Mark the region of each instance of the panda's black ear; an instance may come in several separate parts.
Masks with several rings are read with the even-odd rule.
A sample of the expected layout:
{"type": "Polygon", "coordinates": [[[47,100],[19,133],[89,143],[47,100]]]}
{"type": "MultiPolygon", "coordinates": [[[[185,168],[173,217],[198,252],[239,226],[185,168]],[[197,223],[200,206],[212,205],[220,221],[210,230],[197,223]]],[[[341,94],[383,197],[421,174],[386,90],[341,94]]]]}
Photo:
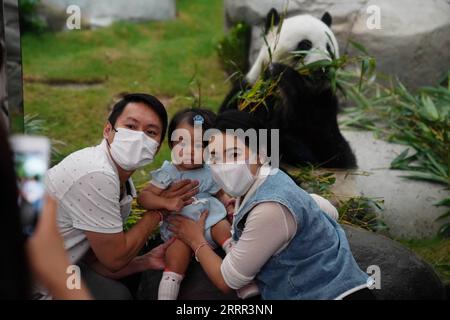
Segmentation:
{"type": "Polygon", "coordinates": [[[325,12],[321,19],[328,27],[331,27],[332,21],[332,17],[329,12],[325,12]]]}
{"type": "Polygon", "coordinates": [[[265,23],[265,34],[267,34],[273,26],[277,26],[280,22],[281,18],[278,12],[275,8],[272,8],[267,15],[265,23]]]}

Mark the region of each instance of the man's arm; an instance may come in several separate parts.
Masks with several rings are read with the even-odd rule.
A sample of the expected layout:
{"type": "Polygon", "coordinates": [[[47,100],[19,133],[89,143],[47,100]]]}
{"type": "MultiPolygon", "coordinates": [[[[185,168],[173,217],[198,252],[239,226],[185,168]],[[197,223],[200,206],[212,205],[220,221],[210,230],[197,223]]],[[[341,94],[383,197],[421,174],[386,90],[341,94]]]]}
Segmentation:
{"type": "Polygon", "coordinates": [[[114,233],[110,234],[88,231],[84,231],[92,249],[98,260],[107,270],[114,273],[119,271],[130,263],[133,258],[137,256],[138,253],[144,245],[153,231],[161,220],[161,214],[156,211],[148,211],[143,214],[141,219],[127,232],[114,233]]]}
{"type": "Polygon", "coordinates": [[[138,204],[147,210],[158,210],[179,211],[185,206],[190,204],[193,202],[192,197],[198,193],[198,181],[182,180],[175,183],[173,183],[165,190],[161,189],[150,183],[141,191],[138,197],[138,204]]]}
{"type": "Polygon", "coordinates": [[[185,206],[185,202],[179,197],[172,198],[168,198],[161,196],[163,190],[155,186],[150,183],[148,187],[139,194],[137,201],[140,206],[147,210],[165,210],[178,212],[185,206]]]}
{"type": "MultiPolygon", "coordinates": [[[[98,273],[106,277],[113,279],[120,279],[129,275],[136,273],[142,272],[146,270],[160,270],[164,269],[165,265],[165,252],[168,246],[174,241],[170,240],[156,247],[149,252],[143,255],[133,258],[129,264],[125,267],[117,272],[111,272],[94,257],[94,260],[89,264],[92,269],[98,273]]],[[[174,238],[171,239],[175,240],[174,238]]]]}
{"type": "MultiPolygon", "coordinates": [[[[154,229],[158,225],[161,220],[161,214],[157,211],[149,211],[144,213],[138,223],[125,233],[123,231],[111,233],[99,232],[79,227],[85,232],[91,247],[99,262],[110,272],[114,273],[119,271],[129,264],[143,246],[154,229]]],[[[186,204],[190,198],[198,192],[198,182],[194,181],[184,180],[173,184],[167,189],[161,192],[161,197],[181,197],[186,204]]],[[[102,210],[107,214],[108,209],[98,207],[97,210],[102,210]]],[[[84,186],[83,191],[86,191],[86,186],[84,186]]],[[[106,182],[101,185],[108,185],[106,182]]]]}

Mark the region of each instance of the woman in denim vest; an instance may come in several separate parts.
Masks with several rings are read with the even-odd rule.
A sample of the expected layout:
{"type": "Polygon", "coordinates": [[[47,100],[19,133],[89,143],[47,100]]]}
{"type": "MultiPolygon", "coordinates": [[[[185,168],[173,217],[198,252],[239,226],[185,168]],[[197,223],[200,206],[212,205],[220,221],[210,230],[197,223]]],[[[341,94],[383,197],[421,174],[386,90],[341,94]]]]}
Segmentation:
{"type": "Polygon", "coordinates": [[[211,158],[211,168],[215,181],[228,193],[237,199],[232,225],[233,247],[223,260],[210,248],[204,238],[203,227],[207,212],[203,213],[202,218],[197,222],[181,217],[171,218],[171,229],[177,237],[188,244],[210,279],[221,291],[226,292],[244,287],[254,280],[262,299],[284,299],[288,300],[311,299],[374,299],[373,295],[368,288],[371,279],[358,266],[351,252],[345,233],[338,223],[323,211],[309,194],[296,185],[293,180],[280,170],[271,168],[267,161],[266,150],[270,149],[259,136],[256,145],[238,133],[225,132],[229,129],[233,130],[264,129],[249,113],[230,111],[219,115],[216,122],[216,132],[211,135],[209,147],[211,158]]]}

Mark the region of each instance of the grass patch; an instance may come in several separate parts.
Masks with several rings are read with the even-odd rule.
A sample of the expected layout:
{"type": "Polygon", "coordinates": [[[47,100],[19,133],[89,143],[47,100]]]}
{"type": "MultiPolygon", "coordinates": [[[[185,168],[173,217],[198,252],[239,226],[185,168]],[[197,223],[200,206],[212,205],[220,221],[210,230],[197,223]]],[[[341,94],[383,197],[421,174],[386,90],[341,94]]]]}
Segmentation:
{"type": "Polygon", "coordinates": [[[438,237],[434,237],[434,238],[422,240],[399,240],[399,242],[408,247],[413,251],[430,263],[435,269],[438,273],[443,281],[448,285],[450,285],[450,239],[443,239],[438,237]]]}
{"type": "MultiPolygon", "coordinates": [[[[66,144],[59,149],[65,155],[85,147],[96,144],[102,139],[102,128],[114,97],[121,92],[147,92],[157,96],[171,98],[168,108],[169,116],[182,107],[191,106],[195,101],[196,88],[191,84],[193,76],[202,88],[202,104],[216,111],[227,91],[226,74],[221,68],[215,47],[217,42],[223,37],[223,24],[222,1],[218,0],[177,0],[178,17],[172,21],[140,23],[119,22],[107,28],[92,30],[77,30],[56,33],[26,34],[22,36],[23,68],[25,79],[33,79],[24,83],[25,114],[36,114],[45,122],[48,129],[46,133],[51,138],[61,140],[66,144]],[[101,80],[101,84],[81,89],[71,86],[51,85],[63,82],[84,83],[97,82],[101,80]]],[[[145,181],[148,171],[161,165],[163,159],[169,158],[169,150],[165,144],[154,163],[136,173],[134,178],[138,184],[145,181]]]]}

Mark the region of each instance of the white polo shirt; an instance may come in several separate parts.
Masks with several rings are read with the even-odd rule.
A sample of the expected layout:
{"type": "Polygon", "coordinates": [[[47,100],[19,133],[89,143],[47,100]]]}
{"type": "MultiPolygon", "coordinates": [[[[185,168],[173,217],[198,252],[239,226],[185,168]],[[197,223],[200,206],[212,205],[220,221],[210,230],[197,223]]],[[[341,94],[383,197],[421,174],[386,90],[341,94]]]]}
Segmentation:
{"type": "Polygon", "coordinates": [[[89,251],[90,246],[84,231],[90,231],[102,233],[118,233],[123,231],[123,225],[125,220],[131,212],[131,202],[136,195],[136,191],[130,177],[122,197],[120,193],[120,183],[117,169],[108,152],[106,143],[104,139],[101,144],[83,149],[71,154],[47,172],[45,182],[48,192],[59,202],[57,222],[64,240],[66,250],[72,263],[76,263],[89,251]]]}

